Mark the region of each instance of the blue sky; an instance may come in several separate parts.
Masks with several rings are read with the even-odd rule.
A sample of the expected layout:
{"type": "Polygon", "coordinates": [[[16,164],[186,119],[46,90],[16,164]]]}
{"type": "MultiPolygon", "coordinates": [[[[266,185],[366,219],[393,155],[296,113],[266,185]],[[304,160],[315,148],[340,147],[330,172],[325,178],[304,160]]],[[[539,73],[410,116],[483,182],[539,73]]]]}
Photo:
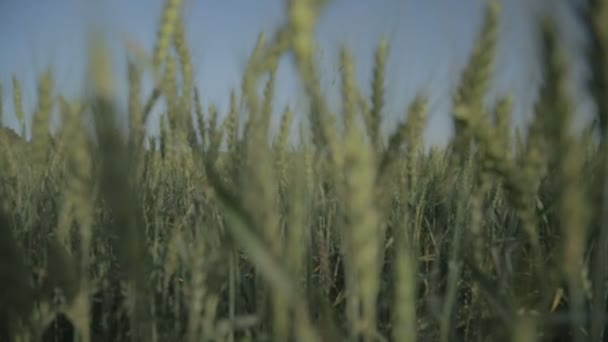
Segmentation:
{"type": "MultiPolygon", "coordinates": [[[[396,122],[403,119],[406,105],[419,90],[425,92],[430,98],[430,115],[425,136],[428,144],[443,144],[451,133],[450,112],[451,92],[469,55],[481,17],[483,0],[333,0],[324,10],[317,26],[317,38],[322,50],[320,67],[328,96],[339,95],[337,54],[340,44],[350,47],[355,58],[358,80],[364,93],[368,94],[373,61],[374,49],[381,37],[386,37],[390,44],[387,79],[385,130],[390,131],[396,122]]],[[[57,89],[70,97],[77,96],[83,87],[86,53],[87,30],[91,24],[102,29],[112,52],[117,77],[115,89],[117,94],[125,94],[125,41],[134,41],[148,51],[152,51],[162,6],[162,0],[1,0],[0,5],[0,81],[3,86],[4,124],[13,127],[17,125],[13,113],[10,78],[13,73],[23,82],[26,111],[31,112],[35,102],[36,76],[48,66],[52,67],[57,89]]],[[[185,0],[183,5],[186,29],[196,75],[204,104],[214,103],[223,113],[226,108],[230,90],[239,87],[241,72],[259,33],[263,31],[271,34],[284,20],[285,0],[185,0]]],[[[518,123],[526,119],[540,78],[534,34],[534,14],[546,7],[543,0],[503,0],[498,55],[490,99],[510,91],[516,100],[515,115],[518,123]]],[[[564,1],[549,1],[557,10],[563,41],[574,62],[571,77],[577,112],[583,120],[591,115],[592,105],[578,90],[585,73],[577,54],[581,51],[580,32],[568,12],[562,10],[564,1]]],[[[301,107],[300,89],[291,64],[286,60],[281,63],[278,74],[277,113],[288,103],[297,109],[301,107]]],[[[157,122],[154,116],[150,129],[156,131],[157,122]]]]}

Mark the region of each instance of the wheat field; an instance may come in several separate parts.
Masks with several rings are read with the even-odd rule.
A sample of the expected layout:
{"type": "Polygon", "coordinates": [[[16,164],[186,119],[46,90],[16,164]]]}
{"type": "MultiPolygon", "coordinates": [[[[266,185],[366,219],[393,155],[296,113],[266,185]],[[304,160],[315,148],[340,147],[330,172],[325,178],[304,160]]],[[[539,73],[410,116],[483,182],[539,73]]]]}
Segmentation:
{"type": "Polygon", "coordinates": [[[260,35],[245,68],[240,87],[231,93],[229,112],[220,114],[213,104],[203,105],[193,78],[195,68],[184,33],[180,0],[165,0],[154,49],[145,58],[130,56],[127,75],[112,70],[103,40],[91,37],[87,97],[68,100],[54,84],[52,69],[40,74],[30,140],[26,140],[20,79],[0,87],[13,101],[0,104],[0,113],[12,111],[20,121],[19,133],[3,127],[0,143],[0,341],[554,341],[607,341],[608,249],[608,29],[608,1],[596,0],[580,14],[594,43],[586,58],[592,71],[588,89],[597,107],[596,121],[580,133],[571,131],[575,112],[566,88],[566,63],[551,20],[539,20],[538,29],[543,39],[543,83],[528,126],[512,131],[512,98],[504,98],[489,106],[484,103],[495,55],[499,3],[489,0],[476,44],[453,98],[454,137],[446,148],[426,148],[423,138],[429,103],[419,94],[400,115],[400,123],[385,137],[380,130],[385,111],[386,60],[390,46],[385,40],[377,44],[370,98],[366,98],[355,80],[356,63],[347,48],[340,51],[340,110],[334,114],[320,85],[313,31],[325,1],[290,0],[284,25],[273,36],[260,35]],[[304,114],[285,107],[277,133],[271,129],[276,70],[281,57],[292,53],[309,108],[304,114]],[[160,138],[147,138],[145,128],[150,112],[164,102],[160,138]],[[112,86],[119,77],[129,81],[127,112],[123,112],[112,95],[112,86]],[[50,115],[58,109],[63,123],[55,134],[49,134],[50,115]],[[297,140],[290,136],[296,114],[306,118],[297,140]],[[144,74],[153,76],[153,92],[140,97],[144,74]],[[128,116],[128,133],[121,132],[117,118],[128,116]],[[95,123],[93,131],[86,128],[86,119],[95,123]]]}

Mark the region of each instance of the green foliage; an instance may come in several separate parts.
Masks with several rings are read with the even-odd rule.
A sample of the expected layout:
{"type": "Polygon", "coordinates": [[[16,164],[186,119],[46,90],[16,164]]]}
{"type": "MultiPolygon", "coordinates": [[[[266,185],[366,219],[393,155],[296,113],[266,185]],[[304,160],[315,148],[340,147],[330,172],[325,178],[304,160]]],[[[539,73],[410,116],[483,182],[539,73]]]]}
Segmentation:
{"type": "MultiPolygon", "coordinates": [[[[447,148],[425,150],[422,138],[427,115],[427,99],[419,94],[407,108],[407,113],[383,145],[379,128],[387,111],[384,85],[389,45],[383,40],[377,47],[370,100],[364,99],[355,79],[355,62],[347,49],[341,51],[343,129],[339,129],[319,85],[319,75],[314,62],[314,24],[324,1],[290,0],[287,23],[270,38],[261,35],[243,74],[241,99],[234,90],[223,122],[215,104],[201,105],[179,9],[181,1],[167,0],[151,67],[128,60],[129,113],[119,113],[112,94],[113,76],[104,45],[92,39],[88,97],[73,102],[58,96],[63,125],[55,136],[48,135],[48,122],[55,100],[51,70],[40,76],[32,142],[2,136],[0,148],[0,306],[0,340],[18,341],[58,338],[66,334],[75,341],[130,340],[136,341],[221,340],[369,341],[544,340],[567,335],[579,340],[600,340],[606,325],[606,275],[608,190],[607,145],[604,138],[605,105],[599,109],[601,144],[569,132],[573,107],[564,89],[566,65],[551,25],[538,25],[544,39],[545,80],[528,134],[511,139],[511,98],[502,99],[492,109],[483,105],[495,51],[498,8],[494,0],[488,7],[488,16],[455,95],[456,136],[447,148]],[[298,144],[290,144],[291,127],[298,112],[285,108],[276,138],[270,134],[276,72],[281,55],[292,52],[310,105],[309,132],[301,133],[298,144]],[[169,105],[161,120],[161,136],[145,147],[143,130],[149,114],[160,99],[169,105]],[[143,73],[152,71],[156,87],[146,99],[140,99],[143,73]],[[129,115],[129,137],[119,134],[117,115],[129,115]],[[96,127],[92,135],[85,132],[84,114],[91,114],[96,127]],[[255,89],[265,85],[262,99],[255,89]]],[[[15,113],[24,126],[20,82],[13,76],[12,85],[15,113]]],[[[589,57],[593,68],[606,71],[607,63],[597,52],[589,57]]],[[[599,95],[602,73],[595,76],[591,89],[597,101],[606,101],[599,95]]],[[[605,37],[602,25],[589,25],[597,37],[605,37]]]]}

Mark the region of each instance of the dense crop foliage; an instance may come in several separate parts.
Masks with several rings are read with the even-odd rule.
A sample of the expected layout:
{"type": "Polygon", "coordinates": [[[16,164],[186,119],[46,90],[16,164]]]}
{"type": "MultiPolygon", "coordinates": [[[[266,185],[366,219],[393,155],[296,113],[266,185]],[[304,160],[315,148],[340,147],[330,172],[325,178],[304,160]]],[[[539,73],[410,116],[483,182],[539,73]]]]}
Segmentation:
{"type": "MultiPolygon", "coordinates": [[[[491,0],[473,53],[454,94],[454,138],[446,149],[425,149],[422,137],[428,107],[424,95],[417,96],[403,113],[401,123],[385,138],[379,128],[386,114],[384,91],[388,43],[378,43],[369,100],[355,82],[355,61],[348,50],[341,50],[341,111],[333,114],[321,87],[314,57],[313,29],[324,0],[291,0],[285,25],[270,37],[261,35],[245,69],[241,89],[232,92],[229,111],[222,116],[213,105],[203,105],[193,79],[193,66],[181,21],[179,0],[166,0],[156,44],[149,57],[131,57],[127,75],[119,76],[112,72],[103,43],[91,38],[88,96],[77,100],[65,99],[55,87],[51,69],[40,75],[30,141],[22,140],[4,129],[0,138],[0,340],[13,341],[209,341],[459,341],[493,341],[606,340],[608,253],[608,157],[607,135],[608,2],[597,0],[580,13],[592,42],[588,60],[592,73],[589,90],[597,104],[598,123],[581,134],[572,132],[573,106],[565,86],[566,62],[550,21],[538,20],[543,46],[544,81],[528,129],[511,134],[511,98],[488,105],[484,102],[495,54],[498,6],[491,0]],[[277,134],[270,129],[277,64],[288,53],[293,58],[310,108],[306,114],[284,109],[277,134]],[[160,138],[146,141],[144,127],[150,113],[161,101],[166,105],[160,138]],[[128,113],[121,113],[110,93],[116,77],[125,77],[129,85],[128,113]],[[151,72],[156,86],[149,96],[141,98],[141,79],[145,72],[151,72]],[[295,114],[308,118],[299,139],[290,139],[295,114]],[[49,135],[49,117],[57,109],[64,121],[59,132],[49,135]],[[116,118],[128,114],[129,131],[123,135],[116,118]]],[[[0,90],[12,94],[14,112],[25,130],[20,81],[14,77],[11,87],[0,90]]],[[[0,104],[0,112],[12,110],[6,102],[0,104]]]]}

